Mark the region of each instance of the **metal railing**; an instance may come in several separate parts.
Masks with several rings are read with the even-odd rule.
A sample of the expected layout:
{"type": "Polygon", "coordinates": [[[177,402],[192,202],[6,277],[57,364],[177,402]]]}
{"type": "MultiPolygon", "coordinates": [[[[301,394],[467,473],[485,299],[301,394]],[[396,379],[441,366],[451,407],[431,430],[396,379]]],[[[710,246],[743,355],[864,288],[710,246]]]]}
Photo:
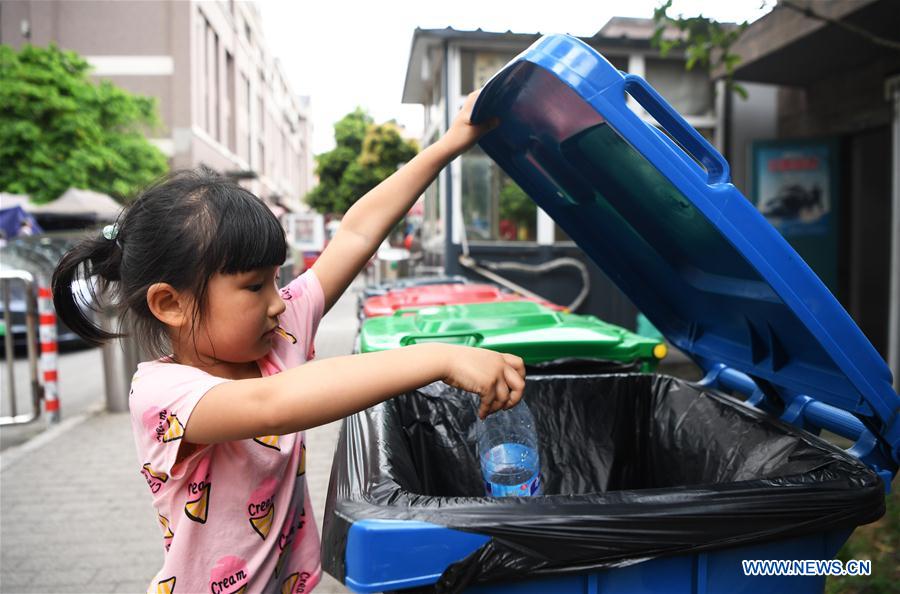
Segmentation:
{"type": "Polygon", "coordinates": [[[3,307],[3,314],[6,379],[3,395],[9,402],[10,415],[0,417],[0,426],[30,423],[39,418],[41,413],[41,401],[43,397],[43,387],[39,379],[39,356],[37,348],[38,326],[38,309],[36,283],[33,274],[23,270],[12,270],[10,271],[0,271],[0,297],[3,307]],[[16,397],[14,325],[11,286],[14,283],[23,283],[25,333],[31,394],[32,409],[29,413],[19,414],[16,397]]]}

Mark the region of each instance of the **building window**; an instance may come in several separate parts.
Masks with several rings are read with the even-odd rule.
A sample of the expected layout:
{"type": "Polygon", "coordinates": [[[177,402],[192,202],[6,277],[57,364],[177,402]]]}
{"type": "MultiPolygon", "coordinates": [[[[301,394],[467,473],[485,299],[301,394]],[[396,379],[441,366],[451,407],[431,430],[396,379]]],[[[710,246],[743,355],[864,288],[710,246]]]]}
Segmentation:
{"type": "Polygon", "coordinates": [[[242,146],[246,151],[243,156],[248,165],[252,167],[251,163],[252,155],[252,136],[250,131],[252,124],[252,117],[251,108],[252,106],[250,80],[241,72],[242,100],[245,110],[245,118],[242,130],[243,139],[242,146]]]}
{"type": "Polygon", "coordinates": [[[423,243],[428,237],[430,241],[440,237],[440,242],[436,247],[437,250],[443,249],[443,220],[441,214],[439,190],[439,183],[436,178],[426,189],[423,195],[424,214],[422,226],[422,235],[423,243]]]}
{"type": "Polygon", "coordinates": [[[206,56],[207,52],[206,43],[206,21],[201,15],[196,22],[196,29],[194,39],[194,43],[196,50],[196,65],[203,73],[194,79],[194,87],[197,92],[194,101],[199,107],[196,113],[196,125],[206,128],[206,114],[208,103],[208,86],[206,83],[206,56]]]}
{"type": "Polygon", "coordinates": [[[266,157],[264,143],[261,138],[258,143],[259,165],[258,169],[260,174],[265,174],[267,169],[266,166],[266,157]]]}
{"type": "Polygon", "coordinates": [[[460,93],[466,95],[480,88],[497,72],[503,68],[517,54],[504,52],[488,52],[468,50],[460,50],[460,66],[461,70],[460,83],[460,93]]]}
{"type": "Polygon", "coordinates": [[[281,135],[282,152],[279,156],[280,166],[280,173],[283,182],[289,179],[288,162],[290,155],[288,144],[287,136],[284,130],[282,130],[281,135]]]}
{"type": "MultiPolygon", "coordinates": [[[[439,177],[428,186],[423,194],[423,200],[424,212],[421,237],[424,249],[428,251],[443,252],[444,233],[441,201],[439,187],[439,177]]],[[[429,140],[429,144],[436,142],[441,136],[436,131],[429,140]]]]}
{"type": "Polygon", "coordinates": [[[209,22],[205,20],[205,44],[206,52],[204,64],[205,72],[205,86],[204,95],[206,100],[205,129],[216,141],[221,141],[219,121],[220,121],[220,112],[219,63],[218,54],[219,42],[218,37],[209,22]]]}
{"type": "Polygon", "coordinates": [[[237,153],[237,138],[235,116],[236,78],[234,58],[230,52],[226,51],[225,53],[227,85],[223,108],[226,128],[225,133],[229,150],[233,153],[237,153]]]}
{"type": "Polygon", "coordinates": [[[708,115],[713,112],[712,85],[707,74],[700,68],[686,71],[684,61],[676,60],[646,57],[646,81],[662,94],[668,103],[672,105],[675,110],[686,116],[697,116],[708,115]]]}
{"type": "Polygon", "coordinates": [[[265,148],[266,131],[265,120],[265,106],[263,96],[259,95],[257,100],[258,122],[257,138],[258,140],[258,156],[259,160],[258,164],[259,172],[265,174],[268,170],[268,165],[266,161],[265,148]]]}
{"type": "Polygon", "coordinates": [[[466,235],[469,240],[536,241],[537,215],[537,207],[533,200],[477,146],[462,155],[462,206],[466,235]]]}

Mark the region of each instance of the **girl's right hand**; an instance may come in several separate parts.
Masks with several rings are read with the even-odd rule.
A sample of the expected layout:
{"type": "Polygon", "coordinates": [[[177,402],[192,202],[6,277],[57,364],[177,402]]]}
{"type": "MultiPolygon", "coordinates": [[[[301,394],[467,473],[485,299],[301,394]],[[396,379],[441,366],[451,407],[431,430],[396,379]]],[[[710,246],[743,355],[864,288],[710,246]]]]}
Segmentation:
{"type": "Polygon", "coordinates": [[[469,94],[447,132],[437,142],[448,147],[454,156],[461,154],[473,146],[479,138],[499,125],[499,121],[496,117],[490,121],[477,125],[471,123],[472,110],[481,90],[469,94]]]}
{"type": "Polygon", "coordinates": [[[447,349],[445,359],[447,368],[443,380],[448,385],[467,391],[478,394],[480,398],[479,417],[483,420],[488,414],[515,406],[521,398],[525,385],[525,366],[521,357],[480,348],[454,345],[441,345],[447,349]]]}

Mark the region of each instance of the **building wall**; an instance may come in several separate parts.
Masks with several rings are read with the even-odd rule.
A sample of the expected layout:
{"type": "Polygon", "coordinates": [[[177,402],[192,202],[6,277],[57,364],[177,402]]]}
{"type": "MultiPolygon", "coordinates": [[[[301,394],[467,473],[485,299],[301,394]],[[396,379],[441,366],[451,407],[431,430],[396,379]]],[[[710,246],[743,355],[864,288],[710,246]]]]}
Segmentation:
{"type": "Polygon", "coordinates": [[[0,42],[17,47],[26,42],[41,46],[52,42],[85,56],[95,67],[95,75],[130,91],[157,98],[162,125],[149,136],[169,157],[172,168],[192,168],[203,165],[218,171],[254,170],[259,179],[241,182],[262,197],[298,209],[312,182],[309,103],[292,93],[279,65],[266,49],[256,6],[251,2],[184,2],[119,0],[11,1],[0,2],[0,42]],[[22,34],[23,22],[27,24],[28,36],[22,34]]]}
{"type": "Polygon", "coordinates": [[[849,134],[876,127],[890,125],[892,118],[892,107],[885,94],[885,80],[900,69],[900,54],[882,56],[857,69],[835,71],[805,88],[795,87],[780,87],[778,102],[778,135],[784,138],[798,138],[849,134]]]}
{"type": "Polygon", "coordinates": [[[890,267],[891,167],[899,158],[891,153],[890,128],[894,115],[885,91],[885,80],[900,68],[900,57],[886,52],[861,68],[837,70],[805,87],[780,87],[778,94],[778,138],[836,138],[838,143],[840,219],[837,250],[838,298],[878,351],[887,357],[890,267]]]}
{"type": "Polygon", "coordinates": [[[777,86],[751,83],[741,83],[749,95],[745,101],[738,96],[732,96],[731,118],[728,124],[730,140],[724,155],[731,166],[732,182],[749,199],[753,193],[752,180],[752,146],[755,141],[775,139],[777,135],[777,120],[776,113],[778,90],[777,86]]]}

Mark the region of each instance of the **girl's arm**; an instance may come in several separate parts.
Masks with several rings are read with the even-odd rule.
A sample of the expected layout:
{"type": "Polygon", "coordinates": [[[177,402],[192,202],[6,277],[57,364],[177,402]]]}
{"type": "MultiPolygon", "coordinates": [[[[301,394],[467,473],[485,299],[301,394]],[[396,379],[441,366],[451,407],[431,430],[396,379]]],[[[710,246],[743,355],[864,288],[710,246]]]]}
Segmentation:
{"type": "Polygon", "coordinates": [[[469,120],[478,91],[469,95],[465,104],[445,135],[419,153],[404,166],[362,197],[346,212],[334,237],[312,267],[323,288],[326,313],[373,255],[394,226],[408,211],[445,165],[475,143],[479,138],[496,124],[472,125],[469,120]]]}
{"type": "Polygon", "coordinates": [[[388,351],[330,358],[310,362],[269,377],[225,382],[210,389],[194,408],[185,428],[185,440],[191,443],[206,444],[297,432],[340,419],[397,395],[439,380],[461,389],[479,394],[481,401],[479,415],[483,418],[491,412],[514,406],[520,400],[524,386],[525,367],[520,357],[477,348],[433,343],[405,347],[388,351]]]}

